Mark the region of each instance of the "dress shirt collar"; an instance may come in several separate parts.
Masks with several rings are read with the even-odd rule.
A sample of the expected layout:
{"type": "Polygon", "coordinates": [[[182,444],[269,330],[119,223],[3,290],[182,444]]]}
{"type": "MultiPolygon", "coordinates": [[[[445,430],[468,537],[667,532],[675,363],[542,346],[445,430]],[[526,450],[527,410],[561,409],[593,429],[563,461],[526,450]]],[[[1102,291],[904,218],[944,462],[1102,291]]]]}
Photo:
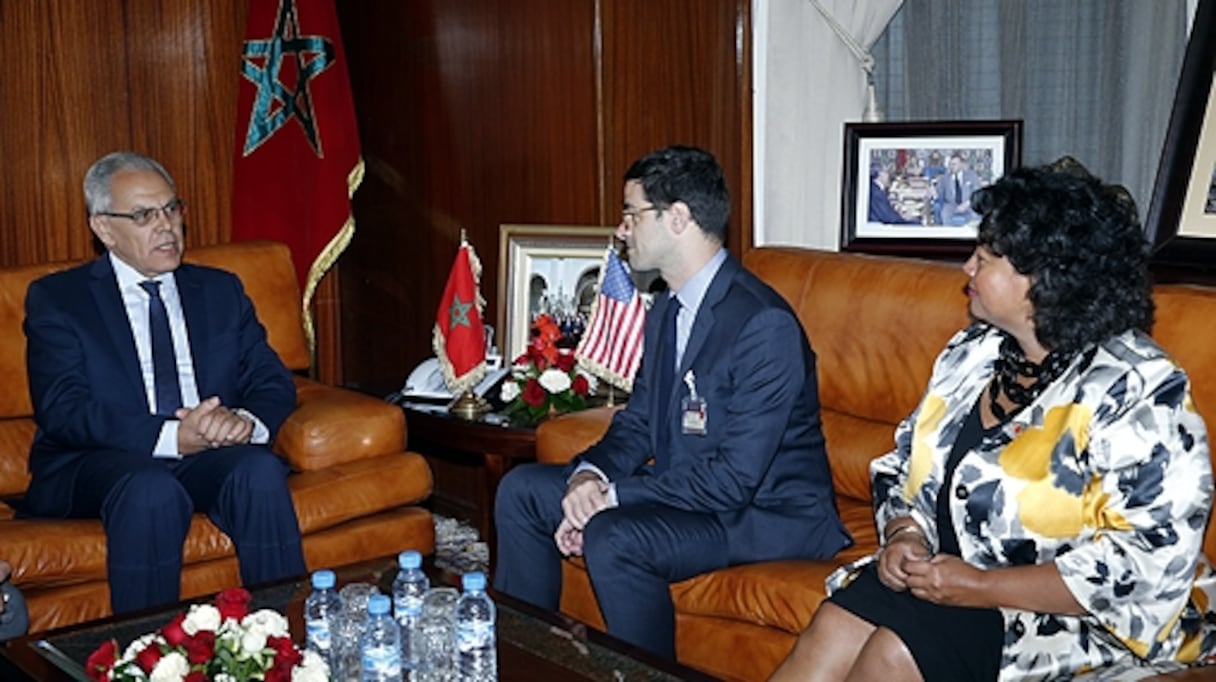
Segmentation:
{"type": "Polygon", "coordinates": [[[150,279],[161,283],[162,297],[167,295],[166,292],[171,291],[176,292],[176,283],[172,273],[165,273],[153,278],[147,278],[111,252],[107,253],[116,276],[120,291],[125,291],[136,289],[142,292],[139,288],[139,284],[150,279]]]}
{"type": "Polygon", "coordinates": [[[682,288],[672,294],[678,298],[684,311],[691,313],[690,319],[694,319],[701,303],[714,277],[725,260],[727,253],[724,248],[719,248],[709,261],[688,280],[682,288]]]}

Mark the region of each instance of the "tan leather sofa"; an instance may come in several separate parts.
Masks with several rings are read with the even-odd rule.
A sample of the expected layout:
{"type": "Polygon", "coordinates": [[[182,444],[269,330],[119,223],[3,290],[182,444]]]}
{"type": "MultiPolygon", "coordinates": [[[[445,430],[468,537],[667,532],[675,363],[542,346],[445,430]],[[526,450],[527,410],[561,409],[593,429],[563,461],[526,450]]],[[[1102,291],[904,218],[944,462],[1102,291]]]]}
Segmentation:
{"type": "MultiPolygon", "coordinates": [[[[727,680],[763,680],[780,664],[824,596],[824,579],[837,565],[875,551],[878,541],[871,510],[868,466],[870,459],[891,449],[895,425],[915,407],[928,380],[932,362],[950,336],[967,323],[967,301],[962,292],[966,279],[958,266],[912,260],[764,246],[747,252],[744,265],[779,291],[794,307],[817,354],[822,418],[840,514],[857,543],[832,560],[767,562],[715,571],[672,586],[677,612],[677,656],[681,662],[727,680]]],[[[1158,286],[1155,291],[1157,310],[1153,335],[1189,372],[1195,401],[1212,429],[1216,429],[1216,355],[1211,344],[1216,335],[1216,289],[1186,286],[1158,286]]],[[[538,460],[562,463],[600,438],[607,426],[612,411],[602,408],[550,419],[537,430],[538,460]]],[[[564,562],[562,611],[600,628],[603,624],[581,560],[564,562]]],[[[1209,522],[1204,553],[1216,560],[1216,532],[1209,522]]]]}
{"type": "MultiPolygon", "coordinates": [[[[435,544],[431,513],[417,505],[429,496],[432,486],[431,470],[422,456],[406,451],[405,419],[400,408],[368,396],[318,383],[301,375],[311,365],[301,319],[301,297],[287,246],[272,242],[245,242],[187,250],[187,260],[231,270],[241,278],[269,335],[269,342],[297,377],[298,406],[282,427],[273,448],[293,465],[289,481],[302,533],[305,556],[309,570],[349,563],[413,548],[429,553],[435,544]]],[[[32,633],[105,616],[109,613],[105,537],[99,521],[16,519],[11,506],[0,502],[0,557],[13,563],[14,580],[28,598],[32,633]]],[[[28,453],[35,429],[25,370],[24,297],[29,282],[46,273],[74,265],[70,262],[0,269],[0,500],[20,496],[28,485],[28,453]]],[[[240,583],[232,542],[202,514],[196,514],[185,544],[182,583],[182,599],[209,594],[240,583]]]]}

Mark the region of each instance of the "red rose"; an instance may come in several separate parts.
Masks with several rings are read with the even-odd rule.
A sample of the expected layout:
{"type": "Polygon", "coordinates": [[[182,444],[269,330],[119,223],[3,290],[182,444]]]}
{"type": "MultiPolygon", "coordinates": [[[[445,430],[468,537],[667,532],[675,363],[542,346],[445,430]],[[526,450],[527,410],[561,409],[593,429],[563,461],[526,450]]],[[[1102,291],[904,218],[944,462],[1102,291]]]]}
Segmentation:
{"type": "Polygon", "coordinates": [[[284,666],[290,671],[291,667],[295,666],[303,661],[303,656],[295,647],[291,639],[288,637],[271,636],[267,638],[267,645],[275,651],[274,663],[274,667],[284,666]]]}
{"type": "Polygon", "coordinates": [[[574,369],[576,360],[572,353],[560,353],[557,358],[556,365],[561,371],[568,373],[574,369]]]}
{"type": "Polygon", "coordinates": [[[221,592],[216,598],[216,606],[220,613],[222,619],[233,619],[238,621],[246,616],[249,611],[249,604],[252,598],[249,592],[241,588],[230,588],[221,592]]]}
{"type": "Polygon", "coordinates": [[[161,635],[171,647],[178,647],[185,643],[189,637],[181,626],[185,618],[185,613],[179,613],[174,619],[164,626],[161,630],[161,635]]]}
{"type": "Polygon", "coordinates": [[[572,380],[572,390],[576,395],[585,397],[589,392],[590,387],[586,376],[579,374],[572,380]]]}
{"type": "Polygon", "coordinates": [[[210,660],[214,654],[215,634],[210,631],[201,631],[192,638],[189,638],[185,643],[186,656],[188,661],[192,664],[203,664],[210,660]]]}
{"type": "Polygon", "coordinates": [[[135,661],[140,668],[146,673],[151,673],[157,663],[164,655],[157,644],[151,643],[136,655],[135,661]]]}
{"type": "Polygon", "coordinates": [[[538,407],[544,404],[548,394],[535,378],[529,378],[523,390],[522,397],[527,404],[533,407],[538,407]]]}
{"type": "Polygon", "coordinates": [[[210,682],[208,675],[202,671],[194,671],[189,673],[184,677],[183,682],[210,682]]]}
{"type": "Polygon", "coordinates": [[[291,682],[291,668],[283,669],[279,668],[277,663],[273,667],[266,671],[263,678],[265,682],[291,682]]]}
{"type": "Polygon", "coordinates": [[[111,639],[101,644],[94,652],[90,654],[86,662],[86,672],[91,680],[100,682],[106,679],[107,674],[113,667],[116,660],[118,644],[115,639],[111,639]]]}

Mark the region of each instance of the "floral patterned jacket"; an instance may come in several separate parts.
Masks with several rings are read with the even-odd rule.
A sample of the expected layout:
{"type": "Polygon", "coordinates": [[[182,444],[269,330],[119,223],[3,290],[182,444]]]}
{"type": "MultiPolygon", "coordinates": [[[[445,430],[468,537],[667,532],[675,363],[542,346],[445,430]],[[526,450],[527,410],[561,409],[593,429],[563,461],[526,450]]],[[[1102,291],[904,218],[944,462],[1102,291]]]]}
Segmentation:
{"type": "MultiPolygon", "coordinates": [[[[976,324],[956,334],[938,358],[921,404],[896,430],[896,449],[871,464],[872,487],[878,528],[896,516],[913,516],[935,547],[938,541],[934,519],[938,494],[946,490],[963,560],[983,569],[1054,561],[1071,594],[1090,612],[1082,618],[1003,609],[1006,631],[1000,679],[1054,679],[1103,668],[1114,666],[1129,671],[1170,670],[1211,655],[1216,648],[1216,626],[1209,604],[1216,604],[1216,580],[1200,549],[1212,497],[1212,478],[1205,424],[1192,403],[1187,376],[1146,334],[1126,332],[1083,354],[1035,400],[965,454],[951,481],[943,481],[943,467],[963,423],[992,376],[1002,334],[990,325],[976,324]]],[[[838,570],[828,580],[829,592],[841,587],[873,555],[838,570]]]]}

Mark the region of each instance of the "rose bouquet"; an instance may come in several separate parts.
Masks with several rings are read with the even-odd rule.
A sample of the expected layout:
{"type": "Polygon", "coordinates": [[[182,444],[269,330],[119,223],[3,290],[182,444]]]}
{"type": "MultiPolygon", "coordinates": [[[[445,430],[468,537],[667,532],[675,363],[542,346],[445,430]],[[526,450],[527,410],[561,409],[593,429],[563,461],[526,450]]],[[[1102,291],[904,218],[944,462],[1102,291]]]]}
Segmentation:
{"type": "Polygon", "coordinates": [[[586,397],[593,391],[590,376],[576,368],[576,359],[571,351],[556,347],[562,334],[557,324],[548,315],[542,314],[532,324],[529,343],[525,352],[513,361],[511,374],[503,383],[499,397],[506,405],[506,414],[534,423],[552,413],[562,413],[586,409],[586,397]]]}
{"type": "Polygon", "coordinates": [[[104,643],[88,657],[86,669],[89,679],[100,681],[208,682],[245,682],[253,679],[271,682],[323,682],[329,678],[328,665],[313,651],[302,652],[292,643],[286,619],[278,612],[267,609],[249,612],[250,595],[245,589],[235,588],[219,593],[214,604],[192,605],[186,613],[180,613],[160,630],[136,638],[119,656],[118,643],[112,639],[104,643]]]}

